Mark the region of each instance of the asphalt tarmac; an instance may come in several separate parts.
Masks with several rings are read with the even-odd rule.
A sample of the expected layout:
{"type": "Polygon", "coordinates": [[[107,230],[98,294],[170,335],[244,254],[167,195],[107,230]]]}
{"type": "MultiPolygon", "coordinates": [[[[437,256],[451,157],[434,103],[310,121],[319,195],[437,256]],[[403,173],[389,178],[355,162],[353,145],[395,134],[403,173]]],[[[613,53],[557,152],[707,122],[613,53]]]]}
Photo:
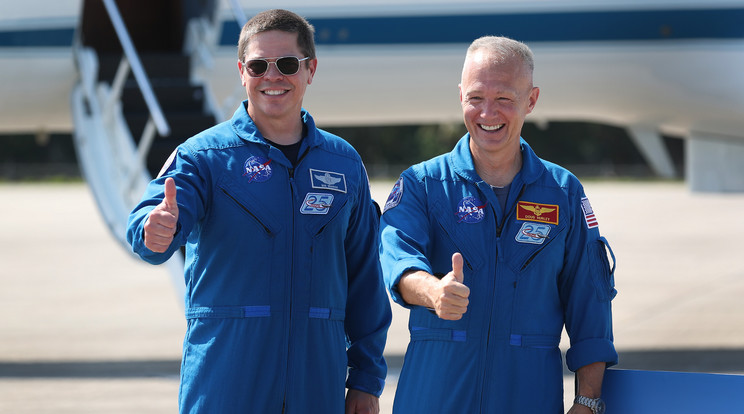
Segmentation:
{"type": "MultiPolygon", "coordinates": [[[[182,340],[185,327],[182,308],[166,268],[148,265],[131,256],[123,246],[110,235],[85,184],[0,184],[0,345],[0,413],[28,414],[147,413],[177,413],[178,376],[182,340]]],[[[742,258],[744,194],[690,193],[682,183],[635,182],[586,182],[586,188],[604,236],[610,241],[617,258],[616,282],[619,293],[613,303],[616,344],[621,360],[618,368],[744,374],[744,262],[742,258]]],[[[389,414],[408,338],[405,309],[393,304],[394,316],[386,352],[391,371],[381,401],[381,412],[389,414]]],[[[392,182],[373,183],[373,196],[383,204],[392,182]]],[[[573,379],[567,371],[565,384],[567,400],[571,398],[573,379]]]]}

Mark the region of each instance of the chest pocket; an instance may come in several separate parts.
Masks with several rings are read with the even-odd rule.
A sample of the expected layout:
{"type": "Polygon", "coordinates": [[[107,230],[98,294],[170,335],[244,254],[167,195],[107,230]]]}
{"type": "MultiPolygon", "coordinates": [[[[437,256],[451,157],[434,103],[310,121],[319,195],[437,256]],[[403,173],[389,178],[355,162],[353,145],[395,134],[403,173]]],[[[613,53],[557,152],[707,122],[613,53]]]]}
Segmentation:
{"type": "MultiPolygon", "coordinates": [[[[431,209],[432,233],[445,235],[442,237],[435,237],[436,242],[428,256],[432,260],[431,264],[435,273],[443,272],[444,275],[451,270],[451,255],[455,252],[460,252],[464,259],[465,265],[464,272],[478,273],[484,265],[485,260],[484,256],[485,252],[482,243],[479,248],[476,243],[490,232],[486,229],[493,224],[489,219],[487,214],[482,222],[473,224],[458,222],[455,214],[447,201],[433,200],[431,209]]],[[[468,275],[466,274],[466,285],[468,275]]]]}
{"type": "MultiPolygon", "coordinates": [[[[460,252],[464,260],[463,272],[466,285],[475,290],[482,281],[475,279],[485,265],[483,247],[476,248],[476,244],[484,235],[489,233],[485,226],[490,226],[489,221],[485,219],[479,223],[470,224],[457,222],[457,216],[446,200],[431,200],[429,208],[430,214],[429,218],[430,232],[436,236],[426,255],[429,259],[434,274],[441,277],[452,270],[451,255],[456,252],[460,252]]],[[[472,332],[468,333],[472,312],[466,312],[461,319],[456,321],[444,320],[438,317],[433,310],[417,307],[411,310],[410,319],[411,341],[453,341],[458,342],[467,341],[472,332]]]]}
{"type": "Polygon", "coordinates": [[[526,221],[514,220],[508,230],[504,232],[505,237],[509,237],[511,241],[505,244],[508,249],[505,256],[510,268],[517,274],[525,272],[538,265],[551,265],[551,259],[557,266],[562,266],[563,258],[563,246],[565,246],[564,233],[567,227],[564,223],[567,219],[561,218],[562,224],[558,226],[551,226],[546,235],[544,230],[531,230],[532,226],[550,226],[537,223],[526,221]],[[555,251],[561,251],[558,255],[550,255],[555,251]]]}
{"type": "MultiPolygon", "coordinates": [[[[223,219],[217,221],[229,222],[228,217],[232,217],[231,212],[236,211],[240,212],[242,216],[248,219],[244,222],[252,223],[268,237],[276,235],[282,229],[277,224],[279,221],[274,213],[272,208],[261,201],[261,197],[247,189],[245,185],[241,185],[228,177],[223,177],[218,183],[212,215],[224,215],[223,219]]],[[[233,221],[232,225],[239,225],[233,221]]],[[[247,228],[242,231],[251,231],[247,228]]],[[[256,186],[261,184],[248,184],[256,186]]]]}
{"type": "MultiPolygon", "coordinates": [[[[346,248],[345,243],[351,214],[355,204],[352,198],[342,193],[333,194],[333,200],[327,210],[327,214],[301,214],[299,219],[303,222],[302,226],[310,241],[310,262],[306,262],[303,267],[308,274],[303,280],[296,283],[309,283],[310,296],[308,305],[311,311],[311,318],[319,319],[342,320],[346,306],[346,300],[348,289],[348,278],[346,264],[346,248]]],[[[315,198],[305,195],[303,203],[312,202],[315,198]]]]}
{"type": "Polygon", "coordinates": [[[344,234],[347,230],[352,207],[349,196],[343,193],[327,192],[309,192],[301,196],[299,211],[303,226],[311,237],[323,236],[326,233],[337,233],[344,234]]]}
{"type": "MultiPolygon", "coordinates": [[[[527,271],[530,267],[550,256],[550,252],[556,249],[560,250],[561,254],[555,257],[559,262],[563,263],[563,250],[560,248],[565,244],[563,241],[563,233],[566,228],[566,225],[551,229],[553,230],[545,237],[543,244],[516,243],[519,248],[512,256],[516,259],[510,261],[510,265],[514,271],[519,273],[527,271]]],[[[521,232],[523,227],[516,231],[521,232]]]]}

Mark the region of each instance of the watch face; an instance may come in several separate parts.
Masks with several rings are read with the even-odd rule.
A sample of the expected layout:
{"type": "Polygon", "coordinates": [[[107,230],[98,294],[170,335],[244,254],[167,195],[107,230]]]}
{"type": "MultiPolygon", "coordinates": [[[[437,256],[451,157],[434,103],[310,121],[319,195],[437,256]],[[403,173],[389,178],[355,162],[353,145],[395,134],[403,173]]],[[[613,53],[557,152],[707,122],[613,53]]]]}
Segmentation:
{"type": "Polygon", "coordinates": [[[604,414],[605,412],[605,403],[603,400],[599,399],[596,403],[596,409],[595,413],[598,414],[604,414]]]}

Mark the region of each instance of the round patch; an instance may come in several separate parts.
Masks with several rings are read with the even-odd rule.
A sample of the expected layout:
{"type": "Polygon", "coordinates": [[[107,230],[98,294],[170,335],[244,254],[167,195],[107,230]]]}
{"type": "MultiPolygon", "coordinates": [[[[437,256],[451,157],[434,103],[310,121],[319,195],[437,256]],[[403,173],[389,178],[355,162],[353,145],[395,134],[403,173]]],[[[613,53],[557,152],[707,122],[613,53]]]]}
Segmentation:
{"type": "Polygon", "coordinates": [[[469,196],[462,199],[458,204],[456,214],[458,218],[458,223],[462,223],[462,222],[471,224],[481,222],[485,215],[485,204],[475,197],[469,196]]]}
{"type": "Polygon", "coordinates": [[[259,156],[252,156],[245,161],[244,168],[244,172],[243,176],[247,177],[249,182],[264,182],[271,178],[272,174],[272,170],[270,165],[271,161],[259,156]]]}

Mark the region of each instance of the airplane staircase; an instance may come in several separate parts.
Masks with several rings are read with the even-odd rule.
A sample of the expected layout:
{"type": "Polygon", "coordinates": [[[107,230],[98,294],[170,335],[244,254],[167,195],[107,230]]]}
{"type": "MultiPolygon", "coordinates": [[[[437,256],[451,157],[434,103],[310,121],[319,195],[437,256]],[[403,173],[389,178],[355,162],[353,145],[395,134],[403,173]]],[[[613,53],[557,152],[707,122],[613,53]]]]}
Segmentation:
{"type": "MultiPolygon", "coordinates": [[[[194,69],[198,64],[209,65],[203,58],[209,55],[209,43],[215,39],[216,26],[211,19],[215,11],[215,1],[175,0],[153,2],[149,0],[84,0],[80,23],[73,46],[74,58],[80,76],[71,95],[75,145],[82,170],[104,220],[115,238],[130,252],[125,233],[129,212],[139,201],[148,182],[156,175],[175,148],[185,140],[222,119],[207,85],[194,75],[194,69]]],[[[183,253],[173,256],[166,264],[178,293],[183,297],[183,253]]]]}
{"type": "MultiPolygon", "coordinates": [[[[156,176],[166,160],[174,149],[186,139],[205,129],[214,125],[217,121],[214,114],[205,112],[205,89],[203,85],[193,84],[190,80],[190,58],[180,53],[159,53],[142,54],[141,58],[143,66],[149,77],[154,94],[162,109],[165,118],[170,128],[170,133],[166,136],[156,132],[145,161],[145,167],[152,177],[156,176]]],[[[128,129],[137,145],[142,141],[150,115],[146,102],[132,74],[124,83],[121,95],[121,110],[128,129]]],[[[112,83],[122,56],[113,54],[99,55],[99,82],[112,83]]]]}

